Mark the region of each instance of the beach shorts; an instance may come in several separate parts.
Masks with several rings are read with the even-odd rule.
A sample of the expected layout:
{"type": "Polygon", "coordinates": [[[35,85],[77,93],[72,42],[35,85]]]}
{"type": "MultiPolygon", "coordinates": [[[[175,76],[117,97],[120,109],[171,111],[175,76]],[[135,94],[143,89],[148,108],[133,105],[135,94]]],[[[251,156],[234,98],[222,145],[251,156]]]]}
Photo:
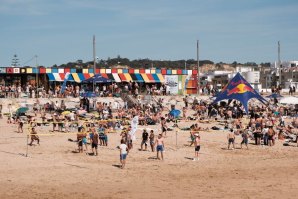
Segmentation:
{"type": "Polygon", "coordinates": [[[84,143],[82,144],[87,144],[87,138],[83,138],[82,142],[84,143]]]}
{"type": "Polygon", "coordinates": [[[108,140],[108,139],[107,135],[104,135],[103,139],[106,143],[108,140]]]}
{"type": "Polygon", "coordinates": [[[200,146],[196,146],[195,149],[196,152],[200,151],[200,146]]]}
{"type": "Polygon", "coordinates": [[[125,160],[127,156],[127,154],[120,154],[120,160],[125,160]]]}
{"type": "Polygon", "coordinates": [[[234,143],[234,139],[233,138],[229,138],[229,143],[234,143]]]}
{"type": "Polygon", "coordinates": [[[247,146],[248,142],[248,139],[243,139],[241,143],[242,144],[246,144],[247,146]]]}
{"type": "Polygon", "coordinates": [[[166,132],[168,130],[164,127],[162,127],[162,132],[166,132]]]}
{"type": "Polygon", "coordinates": [[[78,144],[78,146],[82,146],[82,141],[79,141],[78,144]]]}
{"type": "Polygon", "coordinates": [[[145,144],[146,147],[147,145],[147,140],[142,140],[141,145],[145,144]]]}
{"type": "Polygon", "coordinates": [[[163,145],[157,145],[156,149],[158,153],[158,151],[164,152],[163,151],[163,145]]]}
{"type": "Polygon", "coordinates": [[[98,149],[96,148],[98,148],[98,144],[92,143],[92,148],[98,149]]]}

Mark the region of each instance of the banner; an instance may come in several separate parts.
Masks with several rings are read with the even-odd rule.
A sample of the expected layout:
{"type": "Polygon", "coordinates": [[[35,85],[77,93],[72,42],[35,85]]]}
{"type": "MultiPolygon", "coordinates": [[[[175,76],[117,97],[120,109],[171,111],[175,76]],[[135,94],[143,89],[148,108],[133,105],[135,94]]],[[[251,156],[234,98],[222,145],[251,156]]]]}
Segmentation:
{"type": "Polygon", "coordinates": [[[132,139],[132,140],[136,140],[136,138],[135,133],[136,133],[139,121],[139,120],[138,116],[134,116],[132,120],[131,121],[131,131],[129,133],[132,139]]]}
{"type": "Polygon", "coordinates": [[[70,73],[69,72],[65,74],[64,82],[63,83],[61,89],[61,94],[63,94],[66,88],[66,83],[68,80],[70,73]]]}
{"type": "Polygon", "coordinates": [[[178,94],[178,75],[165,75],[165,84],[167,87],[167,92],[170,92],[170,94],[178,94]]]}

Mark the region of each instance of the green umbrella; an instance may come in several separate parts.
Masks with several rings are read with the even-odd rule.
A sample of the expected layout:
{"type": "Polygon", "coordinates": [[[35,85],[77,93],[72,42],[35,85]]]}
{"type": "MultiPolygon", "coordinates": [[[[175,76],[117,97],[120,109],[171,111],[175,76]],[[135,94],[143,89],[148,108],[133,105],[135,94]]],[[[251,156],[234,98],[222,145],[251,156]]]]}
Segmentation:
{"type": "Polygon", "coordinates": [[[16,114],[18,115],[24,113],[25,113],[30,109],[26,107],[22,107],[18,109],[17,108],[16,114]]]}

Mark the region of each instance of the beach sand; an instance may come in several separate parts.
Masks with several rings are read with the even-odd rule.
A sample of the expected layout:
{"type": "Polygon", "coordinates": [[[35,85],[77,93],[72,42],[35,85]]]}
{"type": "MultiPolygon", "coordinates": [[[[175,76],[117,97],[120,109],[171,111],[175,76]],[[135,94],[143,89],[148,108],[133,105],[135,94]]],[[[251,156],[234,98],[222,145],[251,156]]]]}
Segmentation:
{"type": "MultiPolygon", "coordinates": [[[[62,134],[51,136],[40,136],[40,145],[28,146],[28,157],[25,156],[27,146],[26,129],[22,135],[17,133],[17,125],[6,123],[6,119],[1,119],[0,124],[0,152],[1,158],[0,171],[1,175],[0,182],[0,198],[6,199],[23,198],[37,199],[44,198],[297,198],[298,192],[298,147],[288,146],[282,146],[282,141],[278,141],[274,147],[265,147],[249,144],[249,150],[240,149],[241,136],[236,138],[236,150],[227,150],[226,131],[219,131],[201,132],[201,148],[199,161],[192,161],[194,154],[194,147],[189,147],[189,131],[178,131],[176,140],[176,131],[169,131],[165,143],[165,161],[156,160],[156,154],[148,151],[139,151],[140,147],[142,128],[160,129],[160,125],[152,126],[139,126],[133,150],[128,155],[126,168],[122,170],[119,166],[119,150],[116,148],[119,144],[120,137],[118,133],[109,134],[109,147],[99,146],[99,156],[90,156],[83,153],[76,153],[77,143],[68,141],[68,139],[76,140],[76,135],[62,134]]],[[[48,133],[51,127],[37,127],[38,133],[48,133]]],[[[199,126],[209,127],[217,125],[215,122],[208,124],[199,124],[199,126]]],[[[179,126],[189,126],[195,122],[179,123],[179,126]]]]}

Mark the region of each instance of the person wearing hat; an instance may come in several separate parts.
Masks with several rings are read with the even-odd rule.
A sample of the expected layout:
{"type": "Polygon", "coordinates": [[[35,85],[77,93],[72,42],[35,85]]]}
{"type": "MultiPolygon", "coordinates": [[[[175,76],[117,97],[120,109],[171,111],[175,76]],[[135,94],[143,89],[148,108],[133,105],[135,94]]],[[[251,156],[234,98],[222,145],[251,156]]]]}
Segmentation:
{"type": "Polygon", "coordinates": [[[194,140],[195,152],[195,158],[193,158],[193,161],[199,160],[199,156],[200,146],[200,137],[198,133],[196,133],[194,134],[195,138],[194,140]]]}

